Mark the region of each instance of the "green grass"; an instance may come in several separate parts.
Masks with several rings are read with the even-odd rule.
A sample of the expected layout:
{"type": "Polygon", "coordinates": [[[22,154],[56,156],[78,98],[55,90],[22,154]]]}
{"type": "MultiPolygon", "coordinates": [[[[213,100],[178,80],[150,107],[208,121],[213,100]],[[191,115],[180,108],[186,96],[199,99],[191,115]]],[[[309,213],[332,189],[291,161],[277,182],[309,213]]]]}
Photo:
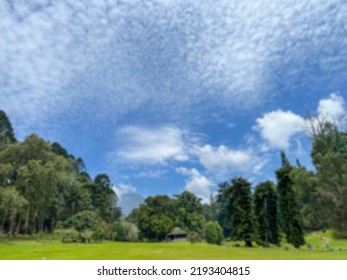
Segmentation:
{"type": "Polygon", "coordinates": [[[288,252],[282,247],[267,248],[257,247],[251,248],[237,247],[233,247],[229,244],[222,246],[211,245],[204,243],[191,244],[187,242],[161,243],[134,243],[112,242],[104,242],[97,244],[64,244],[59,241],[51,240],[43,242],[39,242],[23,238],[13,241],[8,241],[2,240],[0,243],[0,259],[7,260],[40,260],[44,258],[50,260],[155,260],[187,260],[208,259],[215,260],[219,259],[228,260],[292,260],[347,260],[347,240],[333,240],[332,233],[328,232],[324,233],[321,232],[306,236],[306,242],[312,245],[313,250],[307,250],[305,246],[298,250],[294,250],[291,246],[288,252]],[[327,237],[331,239],[328,250],[324,245],[325,242],[322,237],[327,237]]]}

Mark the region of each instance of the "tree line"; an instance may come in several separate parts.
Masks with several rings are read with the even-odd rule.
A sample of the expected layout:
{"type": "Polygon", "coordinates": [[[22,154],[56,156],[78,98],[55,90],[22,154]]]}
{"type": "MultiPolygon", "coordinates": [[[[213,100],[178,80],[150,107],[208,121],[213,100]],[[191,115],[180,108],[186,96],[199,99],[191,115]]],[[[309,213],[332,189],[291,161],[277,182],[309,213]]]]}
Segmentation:
{"type": "Polygon", "coordinates": [[[315,170],[309,170],[301,164],[298,159],[294,165],[289,162],[284,152],[281,152],[281,165],[275,172],[276,182],[266,181],[260,183],[253,187],[247,179],[240,177],[235,177],[218,185],[218,193],[215,197],[211,196],[210,204],[201,205],[201,200],[193,194],[186,192],[176,196],[172,199],[166,196],[148,197],[143,204],[128,216],[128,220],[136,224],[140,232],[140,237],[146,240],[163,240],[173,226],[179,226],[189,232],[192,239],[214,239],[210,243],[220,244],[222,238],[238,241],[243,241],[246,246],[251,246],[255,242],[262,246],[279,245],[284,241],[289,243],[297,248],[305,244],[304,233],[318,230],[333,229],[336,238],[347,238],[347,133],[341,129],[339,125],[325,120],[311,119],[311,125],[308,129],[312,143],[311,156],[315,170]]]}
{"type": "Polygon", "coordinates": [[[34,134],[28,136],[22,142],[16,139],[11,123],[5,112],[0,110],[0,233],[6,233],[10,240],[19,234],[32,234],[43,232],[58,234],[64,242],[85,242],[100,241],[104,239],[124,241],[162,241],[174,227],[179,227],[189,233],[188,239],[194,242],[204,239],[210,243],[221,244],[225,238],[251,246],[255,242],[262,246],[279,245],[284,240],[298,247],[305,243],[304,232],[330,228],[335,230],[336,237],[347,238],[347,133],[337,125],[327,121],[316,121],[312,124],[311,133],[312,148],[311,155],[315,170],[309,170],[298,162],[294,165],[289,162],[284,152],[281,153],[281,165],[275,172],[276,182],[268,181],[262,182],[253,187],[247,179],[240,177],[235,177],[218,185],[218,192],[216,196],[211,196],[209,204],[203,204],[201,200],[192,193],[185,191],[172,197],[161,195],[149,197],[126,217],[122,217],[121,210],[117,205],[117,197],[108,175],[103,173],[91,178],[82,159],[73,156],[57,142],[51,143],[34,134]]]}
{"type": "Polygon", "coordinates": [[[100,229],[103,225],[110,224],[119,219],[121,214],[120,209],[116,206],[117,196],[111,185],[109,176],[105,173],[99,174],[92,179],[86,169],[83,159],[77,158],[70,154],[58,143],[50,143],[34,134],[28,136],[21,142],[16,139],[10,122],[5,112],[0,111],[0,232],[6,232],[10,239],[14,238],[18,233],[25,234],[34,234],[38,232],[54,232],[55,229],[73,227],[80,229],[78,223],[91,218],[95,221],[85,221],[91,223],[87,227],[101,236],[100,229]]]}

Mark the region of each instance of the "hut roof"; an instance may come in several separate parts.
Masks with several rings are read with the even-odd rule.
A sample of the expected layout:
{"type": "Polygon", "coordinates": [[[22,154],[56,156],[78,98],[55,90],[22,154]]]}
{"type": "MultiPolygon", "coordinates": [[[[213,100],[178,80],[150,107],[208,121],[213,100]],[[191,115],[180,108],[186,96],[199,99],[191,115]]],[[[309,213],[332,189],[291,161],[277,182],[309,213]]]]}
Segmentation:
{"type": "Polygon", "coordinates": [[[187,232],[186,232],[182,230],[178,227],[176,227],[172,230],[173,231],[169,233],[168,236],[172,236],[183,235],[187,235],[187,232]]]}

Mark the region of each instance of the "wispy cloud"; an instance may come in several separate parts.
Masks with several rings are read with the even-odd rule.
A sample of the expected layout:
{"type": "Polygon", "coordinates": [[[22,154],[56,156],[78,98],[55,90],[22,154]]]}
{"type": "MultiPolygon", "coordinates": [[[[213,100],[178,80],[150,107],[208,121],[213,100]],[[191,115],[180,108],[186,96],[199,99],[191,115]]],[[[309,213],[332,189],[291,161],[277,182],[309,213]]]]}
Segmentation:
{"type": "Polygon", "coordinates": [[[136,171],[135,177],[153,177],[153,175],[162,174],[169,171],[164,169],[173,168],[179,164],[185,164],[198,163],[215,178],[220,178],[224,176],[230,176],[238,172],[245,174],[249,173],[258,174],[266,163],[266,159],[260,156],[261,151],[252,148],[240,149],[233,148],[223,145],[217,146],[213,146],[209,144],[204,144],[202,140],[189,131],[181,129],[175,126],[146,127],[132,126],[126,126],[119,129],[116,138],[118,140],[114,151],[109,155],[113,162],[120,162],[126,166],[129,166],[136,171]],[[170,168],[166,165],[170,163],[170,168]]]}
{"type": "Polygon", "coordinates": [[[117,134],[117,137],[120,141],[119,149],[116,153],[117,158],[124,161],[132,163],[149,165],[154,164],[164,164],[170,160],[179,161],[188,161],[187,147],[184,138],[184,132],[176,127],[170,126],[164,126],[156,128],[146,128],[134,126],[126,126],[121,128],[117,134]]]}
{"type": "Polygon", "coordinates": [[[344,70],[347,63],[347,46],[344,40],[347,5],[342,1],[267,1],[247,2],[220,0],[199,2],[193,1],[163,1],[137,0],[129,2],[109,1],[38,1],[1,1],[0,6],[0,24],[2,32],[0,39],[0,103],[20,128],[26,132],[32,127],[47,124],[54,127],[56,118],[69,118],[82,124],[92,115],[98,115],[99,119],[115,122],[119,117],[142,110],[146,110],[148,121],[164,115],[168,120],[184,119],[188,116],[203,118],[206,111],[212,108],[251,107],[270,97],[279,80],[285,86],[290,87],[299,78],[313,83],[315,78],[307,69],[318,69],[328,81],[346,77],[344,70]]]}

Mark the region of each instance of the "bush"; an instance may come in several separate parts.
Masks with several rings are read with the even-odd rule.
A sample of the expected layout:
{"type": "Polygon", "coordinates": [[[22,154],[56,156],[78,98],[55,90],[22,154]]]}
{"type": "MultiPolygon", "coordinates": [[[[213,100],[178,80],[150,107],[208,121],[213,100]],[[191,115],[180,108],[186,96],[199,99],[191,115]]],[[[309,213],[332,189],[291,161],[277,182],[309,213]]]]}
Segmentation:
{"type": "Polygon", "coordinates": [[[80,234],[80,238],[81,242],[85,243],[89,243],[93,241],[94,239],[94,231],[88,229],[83,231],[80,234]]]}
{"type": "Polygon", "coordinates": [[[80,236],[79,232],[72,228],[70,228],[66,229],[58,230],[54,233],[61,237],[61,241],[64,243],[70,243],[79,242],[80,240],[80,236]]]}
{"type": "Polygon", "coordinates": [[[76,214],[63,223],[63,227],[70,230],[73,229],[78,233],[78,238],[73,238],[77,240],[72,242],[82,242],[86,243],[93,242],[100,242],[111,234],[108,232],[110,231],[109,226],[100,218],[96,212],[92,211],[83,211],[76,214]]]}
{"type": "Polygon", "coordinates": [[[347,239],[347,233],[345,232],[337,231],[333,231],[332,235],[334,239],[347,239]]]}
{"type": "Polygon", "coordinates": [[[63,223],[64,228],[73,228],[77,230],[79,232],[81,232],[87,229],[93,229],[97,228],[101,221],[101,219],[96,212],[92,211],[81,211],[83,212],[79,212],[71,217],[63,223]]]}
{"type": "Polygon", "coordinates": [[[224,239],[223,232],[221,227],[218,222],[214,221],[210,221],[206,223],[205,229],[206,241],[210,244],[214,244],[221,245],[224,239]]]}
{"type": "Polygon", "coordinates": [[[190,241],[191,245],[192,244],[196,243],[201,242],[201,238],[199,233],[197,232],[190,232],[187,237],[188,241],[190,241]]]}
{"type": "Polygon", "coordinates": [[[139,231],[136,225],[132,223],[125,221],[118,221],[113,224],[112,227],[113,236],[113,240],[118,241],[129,241],[133,242],[138,240],[139,232],[139,231]]]}

